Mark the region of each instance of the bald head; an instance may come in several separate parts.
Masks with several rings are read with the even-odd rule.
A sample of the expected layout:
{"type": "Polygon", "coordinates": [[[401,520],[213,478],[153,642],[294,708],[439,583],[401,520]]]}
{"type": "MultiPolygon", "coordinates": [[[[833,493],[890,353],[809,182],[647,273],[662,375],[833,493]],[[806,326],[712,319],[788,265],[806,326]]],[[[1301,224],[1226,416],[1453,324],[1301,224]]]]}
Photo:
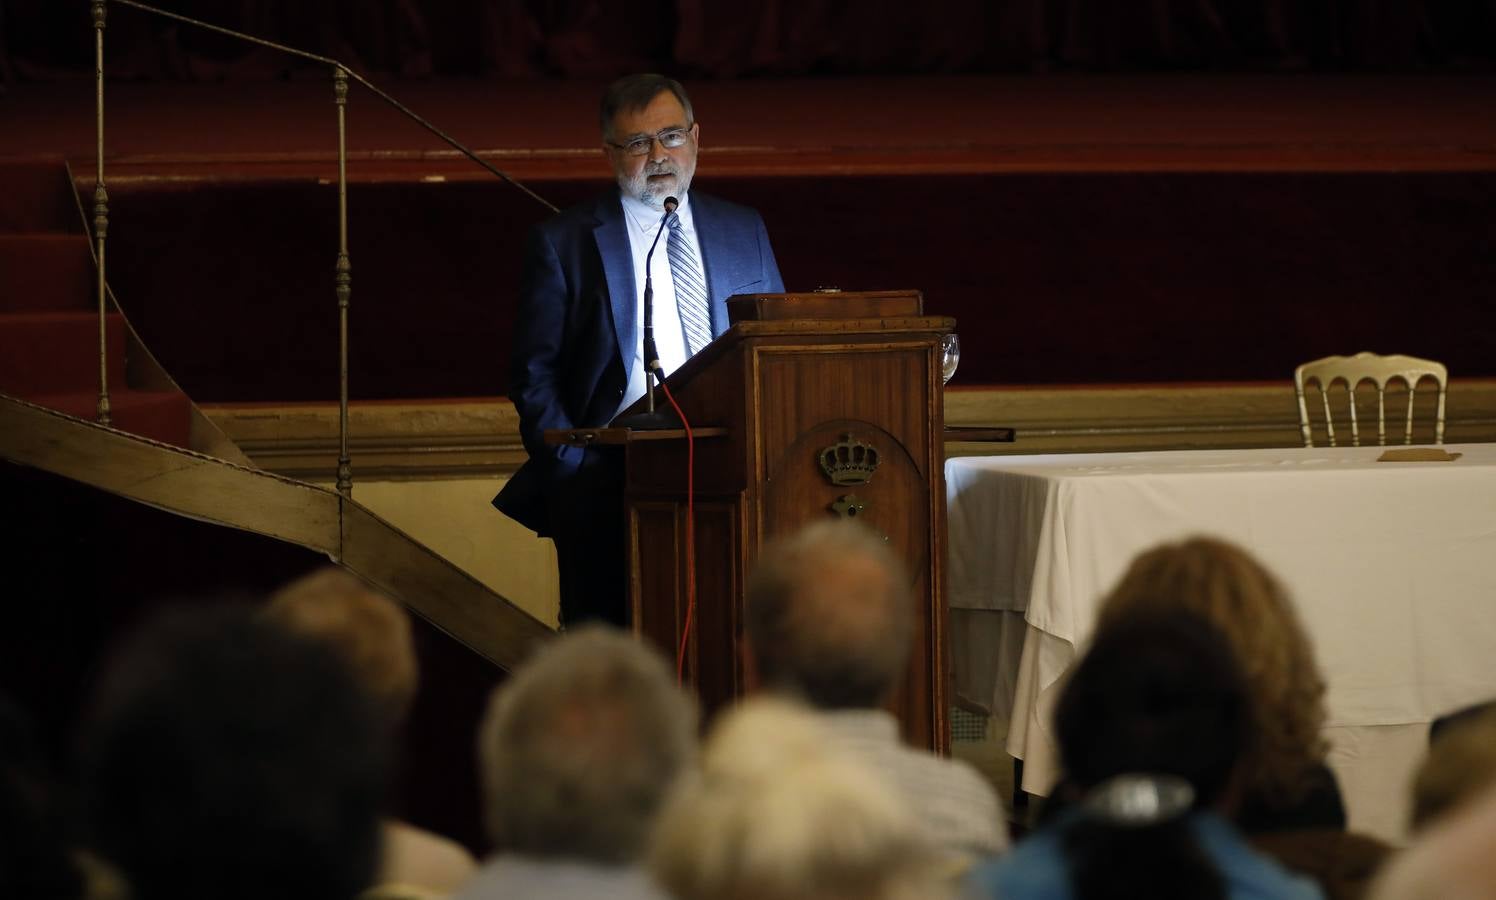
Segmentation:
{"type": "Polygon", "coordinates": [[[877,534],[849,519],[815,524],[766,548],[747,584],[747,625],[754,661],[763,682],[768,689],[796,695],[821,708],[877,707],[884,700],[903,671],[913,638],[914,610],[905,568],[877,534]]]}

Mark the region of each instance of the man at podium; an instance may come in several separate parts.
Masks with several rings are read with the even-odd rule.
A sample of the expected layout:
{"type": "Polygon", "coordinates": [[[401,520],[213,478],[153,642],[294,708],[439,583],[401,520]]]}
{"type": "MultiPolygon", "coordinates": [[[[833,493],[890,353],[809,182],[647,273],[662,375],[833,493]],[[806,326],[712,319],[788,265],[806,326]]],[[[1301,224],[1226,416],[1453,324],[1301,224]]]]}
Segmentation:
{"type": "Polygon", "coordinates": [[[700,129],[682,85],[661,75],[639,73],[613,82],[602,96],[600,115],[604,151],[613,166],[618,187],[561,213],[533,229],[526,244],[509,384],[529,458],[492,502],[500,511],[556,543],[560,581],[560,614],[563,627],[592,619],[627,625],[621,452],[615,449],[550,446],[543,439],[544,430],[601,427],[645,394],[643,299],[647,274],[653,286],[653,329],[662,368],[667,375],[727,328],[726,298],[738,293],[782,293],[783,285],[763,222],[756,211],[692,191],[700,129]]]}

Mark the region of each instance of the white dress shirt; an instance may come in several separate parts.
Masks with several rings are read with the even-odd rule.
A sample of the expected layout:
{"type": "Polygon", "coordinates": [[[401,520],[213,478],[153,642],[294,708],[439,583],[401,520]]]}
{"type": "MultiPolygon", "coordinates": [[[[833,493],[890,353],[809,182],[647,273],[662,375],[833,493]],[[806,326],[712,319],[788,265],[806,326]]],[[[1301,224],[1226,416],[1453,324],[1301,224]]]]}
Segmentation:
{"type": "MultiPolygon", "coordinates": [[[[635,289],[635,332],[640,341],[633,349],[628,381],[618,412],[622,411],[644,396],[646,388],[642,351],[644,286],[646,257],[663,221],[664,213],[631,196],[621,195],[632,255],[635,289]]],[[[654,336],[664,375],[668,376],[688,359],[684,333],[679,314],[666,245],[669,239],[669,228],[660,237],[652,261],[654,336]]],[[[695,229],[688,195],[681,197],[677,212],[684,237],[694,245],[698,259],[704,259],[695,229]]]]}

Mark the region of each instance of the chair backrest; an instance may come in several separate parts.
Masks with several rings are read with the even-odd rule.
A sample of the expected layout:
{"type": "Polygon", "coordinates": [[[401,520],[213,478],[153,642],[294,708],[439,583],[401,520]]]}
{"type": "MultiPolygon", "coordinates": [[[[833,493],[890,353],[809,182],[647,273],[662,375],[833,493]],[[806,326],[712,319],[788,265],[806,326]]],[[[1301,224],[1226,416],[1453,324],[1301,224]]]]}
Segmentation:
{"type": "Polygon", "coordinates": [[[1304,446],[1313,447],[1309,410],[1305,397],[1306,384],[1313,383],[1319,388],[1329,445],[1336,446],[1336,438],[1330,400],[1330,388],[1337,382],[1344,382],[1346,389],[1352,445],[1359,446],[1360,440],[1356,401],[1356,388],[1364,382],[1371,381],[1377,389],[1378,445],[1386,444],[1386,389],[1389,382],[1401,379],[1407,386],[1404,444],[1412,444],[1414,405],[1417,386],[1422,379],[1431,378],[1437,383],[1437,403],[1434,427],[1434,443],[1442,445],[1445,421],[1445,403],[1447,387],[1447,369],[1442,363],[1401,355],[1384,355],[1362,352],[1352,356],[1330,356],[1298,366],[1295,371],[1295,388],[1304,446]]]}

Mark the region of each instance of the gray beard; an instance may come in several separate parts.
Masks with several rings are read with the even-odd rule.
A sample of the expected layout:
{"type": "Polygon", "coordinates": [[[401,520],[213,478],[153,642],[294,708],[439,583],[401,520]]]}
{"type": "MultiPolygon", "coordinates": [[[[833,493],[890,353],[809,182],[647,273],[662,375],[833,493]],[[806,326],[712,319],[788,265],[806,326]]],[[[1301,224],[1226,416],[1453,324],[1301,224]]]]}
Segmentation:
{"type": "Polygon", "coordinates": [[[620,188],[624,193],[657,210],[663,210],[664,199],[669,196],[681,197],[685,195],[689,187],[693,172],[688,173],[667,169],[651,171],[647,168],[634,178],[619,178],[620,188]],[[673,191],[661,186],[651,185],[648,180],[650,174],[661,174],[668,172],[676,175],[678,185],[673,191]]]}

